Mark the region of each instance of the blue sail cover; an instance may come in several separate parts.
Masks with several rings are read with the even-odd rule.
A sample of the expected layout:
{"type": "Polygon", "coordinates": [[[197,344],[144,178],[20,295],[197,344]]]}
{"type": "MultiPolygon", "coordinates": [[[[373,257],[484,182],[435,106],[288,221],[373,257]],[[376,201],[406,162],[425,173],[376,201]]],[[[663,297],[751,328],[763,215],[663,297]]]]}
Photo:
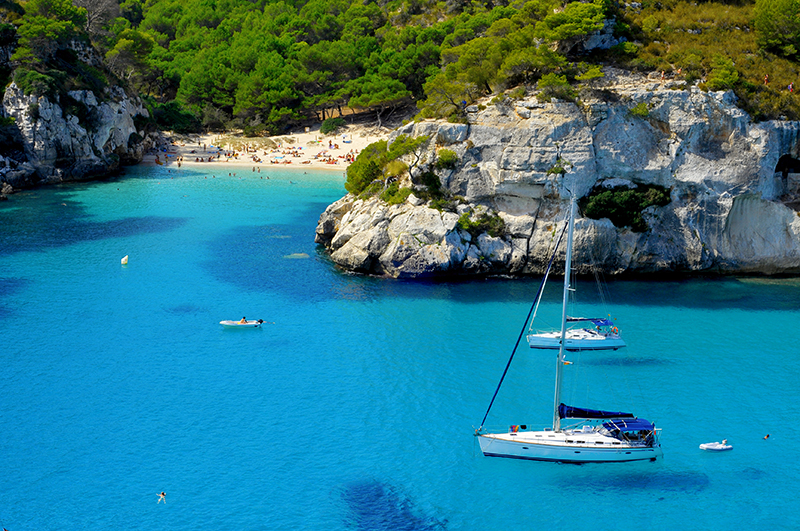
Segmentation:
{"type": "Polygon", "coordinates": [[[572,418],[595,419],[611,419],[634,418],[634,415],[630,413],[595,410],[579,408],[568,406],[562,403],[558,407],[559,418],[572,418]]]}
{"type": "Polygon", "coordinates": [[[630,420],[624,419],[618,419],[603,423],[603,427],[610,431],[631,432],[644,430],[649,431],[653,431],[655,428],[654,424],[645,419],[635,418],[630,420]]]}
{"type": "Polygon", "coordinates": [[[592,322],[596,326],[601,326],[599,327],[608,326],[613,326],[613,323],[609,319],[601,318],[578,318],[568,317],[567,320],[569,322],[577,322],[588,321],[592,322]]]}

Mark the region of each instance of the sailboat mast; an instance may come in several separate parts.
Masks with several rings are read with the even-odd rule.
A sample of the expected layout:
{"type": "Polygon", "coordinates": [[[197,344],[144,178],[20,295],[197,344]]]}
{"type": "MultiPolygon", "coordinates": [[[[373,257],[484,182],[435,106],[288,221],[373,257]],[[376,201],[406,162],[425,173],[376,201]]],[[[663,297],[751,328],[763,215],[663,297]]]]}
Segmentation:
{"type": "Polygon", "coordinates": [[[572,254],[574,225],[575,203],[574,195],[570,200],[570,206],[568,226],[566,255],[565,260],[564,284],[563,291],[562,318],[560,346],[557,359],[554,405],[553,430],[560,431],[560,425],[559,406],[561,402],[560,398],[562,379],[562,369],[564,362],[565,347],[567,326],[567,314],[569,297],[572,254]]]}

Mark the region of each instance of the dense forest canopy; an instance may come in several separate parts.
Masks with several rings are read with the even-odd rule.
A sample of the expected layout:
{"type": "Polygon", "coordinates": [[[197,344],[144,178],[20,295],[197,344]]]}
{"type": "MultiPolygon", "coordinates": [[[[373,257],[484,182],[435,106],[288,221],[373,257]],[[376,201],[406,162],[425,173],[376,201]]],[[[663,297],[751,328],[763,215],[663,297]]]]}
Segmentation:
{"type": "Polygon", "coordinates": [[[95,89],[115,80],[142,94],[162,125],[183,130],[239,128],[250,134],[279,133],[298,123],[369,112],[380,120],[399,108],[417,107],[421,116],[463,120],[464,107],[485,96],[502,93],[511,98],[537,86],[547,96],[574,99],[601,74],[600,66],[609,64],[641,71],[660,71],[688,83],[701,80],[701,88],[735,90],[743,106],[757,118],[800,118],[800,106],[787,87],[797,79],[800,51],[800,3],[796,0],[732,0],[716,2],[653,1],[622,4],[607,0],[578,1],[550,0],[377,0],[124,0],[121,4],[114,0],[0,0],[0,46],[14,46],[12,61],[0,74],[30,93],[59,95],[72,88],[95,89]],[[620,43],[608,49],[587,53],[576,43],[607,26],[620,43]],[[92,45],[101,52],[105,65],[89,64],[76,50],[76,45],[92,45]]]}

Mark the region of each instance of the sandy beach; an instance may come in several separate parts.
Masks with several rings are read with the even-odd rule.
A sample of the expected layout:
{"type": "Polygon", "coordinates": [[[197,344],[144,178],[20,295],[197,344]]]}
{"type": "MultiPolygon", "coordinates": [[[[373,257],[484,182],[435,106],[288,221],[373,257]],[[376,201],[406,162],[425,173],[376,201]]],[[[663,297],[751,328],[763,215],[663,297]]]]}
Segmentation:
{"type": "Polygon", "coordinates": [[[166,142],[145,156],[142,163],[165,165],[172,167],[192,167],[212,164],[256,169],[264,167],[273,167],[303,169],[345,169],[365,147],[374,142],[388,137],[390,129],[355,125],[339,128],[335,134],[324,135],[319,132],[319,126],[280,136],[250,138],[234,134],[183,135],[164,133],[166,142]]]}

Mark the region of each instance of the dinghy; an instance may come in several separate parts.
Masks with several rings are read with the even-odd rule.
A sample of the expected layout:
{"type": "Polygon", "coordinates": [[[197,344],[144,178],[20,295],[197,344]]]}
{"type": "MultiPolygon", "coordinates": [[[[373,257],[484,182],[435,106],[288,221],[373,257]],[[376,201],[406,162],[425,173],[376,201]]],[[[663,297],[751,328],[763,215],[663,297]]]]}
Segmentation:
{"type": "Polygon", "coordinates": [[[239,321],[227,320],[220,321],[221,325],[227,328],[260,328],[264,321],[261,319],[257,320],[243,320],[239,321]]]}
{"type": "Polygon", "coordinates": [[[732,450],[734,446],[727,444],[727,439],[725,439],[721,442],[716,442],[704,443],[699,445],[699,448],[706,451],[711,451],[718,452],[732,450]]]}

